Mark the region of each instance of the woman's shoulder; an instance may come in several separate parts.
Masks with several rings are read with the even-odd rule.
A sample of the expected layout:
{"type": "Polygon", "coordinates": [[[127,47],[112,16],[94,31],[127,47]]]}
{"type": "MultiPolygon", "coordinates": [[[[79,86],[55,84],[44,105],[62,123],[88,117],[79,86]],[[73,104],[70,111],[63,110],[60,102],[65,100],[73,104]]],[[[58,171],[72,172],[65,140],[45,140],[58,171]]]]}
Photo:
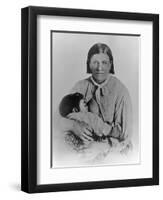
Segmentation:
{"type": "Polygon", "coordinates": [[[112,89],[119,93],[120,94],[124,95],[127,94],[128,94],[128,90],[124,83],[115,76],[113,74],[110,79],[112,80],[110,80],[112,89]]]}
{"type": "Polygon", "coordinates": [[[83,93],[86,89],[90,83],[90,77],[80,80],[77,82],[76,83],[72,89],[71,92],[79,92],[83,93]]]}
{"type": "Polygon", "coordinates": [[[85,84],[90,82],[90,77],[86,77],[88,78],[82,79],[76,82],[76,84],[85,84]]]}
{"type": "Polygon", "coordinates": [[[82,79],[76,82],[75,86],[83,87],[89,84],[90,82],[90,77],[84,79],[82,79]]]}

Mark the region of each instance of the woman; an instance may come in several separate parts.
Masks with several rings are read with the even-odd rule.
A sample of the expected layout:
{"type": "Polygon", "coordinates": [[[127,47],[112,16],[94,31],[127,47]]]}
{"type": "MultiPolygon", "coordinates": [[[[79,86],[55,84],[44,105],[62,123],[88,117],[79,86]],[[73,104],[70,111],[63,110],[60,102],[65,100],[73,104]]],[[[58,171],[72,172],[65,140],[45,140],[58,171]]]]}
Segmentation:
{"type": "MultiPolygon", "coordinates": [[[[114,75],[114,69],[113,56],[110,48],[106,44],[98,43],[91,47],[88,53],[87,62],[87,73],[90,73],[91,75],[89,78],[79,81],[73,88],[71,92],[73,93],[77,92],[83,94],[84,97],[89,106],[89,111],[95,113],[108,125],[108,129],[105,135],[112,139],[117,141],[120,143],[126,141],[130,141],[132,132],[132,111],[131,100],[127,89],[114,75]]],[[[86,143],[93,140],[91,131],[86,126],[81,123],[69,123],[68,129],[70,129],[86,143]]]]}

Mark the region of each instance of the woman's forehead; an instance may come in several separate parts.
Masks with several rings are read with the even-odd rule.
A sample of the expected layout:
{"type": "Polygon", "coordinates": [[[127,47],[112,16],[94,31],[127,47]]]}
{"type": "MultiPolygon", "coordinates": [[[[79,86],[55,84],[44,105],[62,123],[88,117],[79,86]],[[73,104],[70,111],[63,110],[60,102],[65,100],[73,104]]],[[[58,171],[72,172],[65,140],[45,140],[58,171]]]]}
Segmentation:
{"type": "Polygon", "coordinates": [[[110,62],[110,59],[108,55],[104,53],[100,53],[92,55],[91,60],[94,59],[92,60],[97,60],[95,59],[100,60],[109,60],[110,62]]]}

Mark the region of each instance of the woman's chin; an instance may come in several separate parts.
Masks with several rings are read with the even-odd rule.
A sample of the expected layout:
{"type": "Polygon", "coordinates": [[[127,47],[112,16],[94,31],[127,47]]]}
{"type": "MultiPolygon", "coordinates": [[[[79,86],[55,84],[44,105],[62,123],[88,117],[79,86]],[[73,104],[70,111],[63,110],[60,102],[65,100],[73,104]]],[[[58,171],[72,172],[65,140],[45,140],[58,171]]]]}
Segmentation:
{"type": "Polygon", "coordinates": [[[103,78],[97,77],[98,78],[94,78],[97,83],[99,84],[103,83],[106,79],[107,78],[103,78]]]}
{"type": "Polygon", "coordinates": [[[93,78],[95,81],[96,82],[99,84],[103,83],[107,78],[108,76],[105,75],[107,74],[93,74],[93,76],[92,74],[93,78]]]}

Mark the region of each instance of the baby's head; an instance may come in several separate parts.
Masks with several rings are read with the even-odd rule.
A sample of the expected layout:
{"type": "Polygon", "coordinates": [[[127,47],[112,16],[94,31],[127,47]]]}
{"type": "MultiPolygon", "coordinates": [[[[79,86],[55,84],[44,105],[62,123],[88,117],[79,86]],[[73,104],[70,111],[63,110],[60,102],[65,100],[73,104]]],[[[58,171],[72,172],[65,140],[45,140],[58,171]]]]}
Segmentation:
{"type": "Polygon", "coordinates": [[[71,94],[64,96],[60,103],[59,107],[59,111],[62,117],[67,117],[68,114],[75,112],[87,112],[88,110],[88,108],[83,95],[79,93],[74,93],[72,94],[71,94]]]}

